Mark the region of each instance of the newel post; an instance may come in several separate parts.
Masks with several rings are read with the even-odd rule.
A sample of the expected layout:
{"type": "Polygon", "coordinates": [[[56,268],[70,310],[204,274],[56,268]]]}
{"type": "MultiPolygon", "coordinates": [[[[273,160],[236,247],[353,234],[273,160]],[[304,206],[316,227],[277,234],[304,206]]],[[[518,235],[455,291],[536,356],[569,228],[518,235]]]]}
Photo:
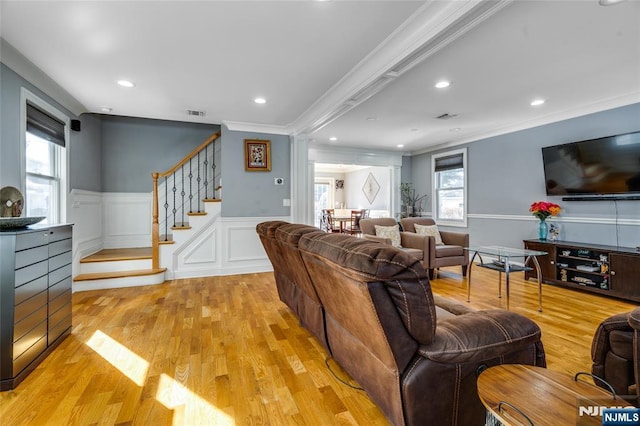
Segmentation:
{"type": "Polygon", "coordinates": [[[159,216],[158,207],[158,181],[159,173],[156,172],[152,173],[153,183],[153,199],[152,222],[152,268],[157,269],[160,267],[159,262],[159,229],[158,214],[159,216]]]}

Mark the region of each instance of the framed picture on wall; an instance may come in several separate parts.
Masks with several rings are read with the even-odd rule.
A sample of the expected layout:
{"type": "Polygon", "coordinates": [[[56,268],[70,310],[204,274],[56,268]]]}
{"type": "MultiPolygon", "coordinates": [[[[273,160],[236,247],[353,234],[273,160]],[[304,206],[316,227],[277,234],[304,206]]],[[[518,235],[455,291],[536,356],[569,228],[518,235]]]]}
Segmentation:
{"type": "Polygon", "coordinates": [[[245,139],[245,171],[271,171],[271,165],[270,140],[255,140],[245,139]]]}

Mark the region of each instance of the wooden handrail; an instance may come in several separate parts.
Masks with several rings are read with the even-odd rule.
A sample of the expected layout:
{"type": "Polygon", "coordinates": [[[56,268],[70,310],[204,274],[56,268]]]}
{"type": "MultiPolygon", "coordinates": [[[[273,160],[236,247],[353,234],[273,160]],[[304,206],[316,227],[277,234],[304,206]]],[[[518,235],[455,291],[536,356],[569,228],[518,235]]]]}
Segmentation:
{"type": "Polygon", "coordinates": [[[170,175],[176,171],[185,164],[199,152],[203,149],[208,145],[220,137],[221,133],[220,131],[211,136],[186,156],[172,168],[164,172],[158,172],[158,177],[165,177],[170,175]]]}
{"type": "MultiPolygon", "coordinates": [[[[186,156],[172,168],[164,172],[152,172],[153,186],[153,190],[152,225],[152,267],[156,269],[159,268],[159,242],[160,238],[159,223],[158,180],[161,177],[165,177],[170,175],[177,171],[181,167],[188,162],[207,146],[213,142],[221,136],[221,131],[216,132],[218,133],[213,134],[186,156]]],[[[214,191],[219,189],[220,187],[214,189],[214,191]]]]}

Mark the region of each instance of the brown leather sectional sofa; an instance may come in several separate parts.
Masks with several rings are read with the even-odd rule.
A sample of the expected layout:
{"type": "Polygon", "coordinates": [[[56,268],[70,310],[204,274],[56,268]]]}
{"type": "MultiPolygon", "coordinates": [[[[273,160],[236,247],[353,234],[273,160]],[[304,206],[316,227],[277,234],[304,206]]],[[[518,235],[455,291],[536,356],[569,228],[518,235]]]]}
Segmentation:
{"type": "Polygon", "coordinates": [[[363,388],[393,425],[484,425],[485,411],[477,395],[476,380],[481,371],[490,366],[507,363],[517,363],[545,366],[545,357],[538,325],[523,316],[503,310],[476,311],[465,305],[439,297],[431,292],[428,276],[420,261],[409,254],[391,246],[346,235],[325,233],[306,225],[288,224],[281,222],[267,222],[257,225],[257,231],[274,268],[276,283],[281,298],[299,317],[302,324],[309,329],[335,359],[363,388]]]}

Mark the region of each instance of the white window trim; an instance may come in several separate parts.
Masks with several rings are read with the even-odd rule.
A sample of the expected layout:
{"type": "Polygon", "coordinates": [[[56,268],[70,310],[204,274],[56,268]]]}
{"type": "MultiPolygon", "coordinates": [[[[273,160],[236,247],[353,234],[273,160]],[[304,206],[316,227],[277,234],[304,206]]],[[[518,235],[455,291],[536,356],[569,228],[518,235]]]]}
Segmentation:
{"type": "Polygon", "coordinates": [[[462,149],[453,150],[431,155],[432,185],[432,206],[433,218],[438,225],[456,227],[467,227],[468,219],[468,178],[467,155],[467,148],[460,148],[462,149]],[[464,184],[463,194],[464,200],[463,217],[462,221],[443,220],[438,217],[437,196],[437,182],[435,168],[436,159],[459,154],[463,154],[464,184]]]}
{"type": "Polygon", "coordinates": [[[26,194],[26,180],[27,176],[26,167],[26,132],[27,110],[26,106],[28,102],[55,118],[65,123],[64,131],[65,133],[65,142],[64,155],[60,155],[61,150],[56,148],[56,166],[60,175],[59,186],[59,191],[60,197],[56,215],[58,223],[66,223],[67,217],[67,200],[69,172],[70,138],[70,118],[65,114],[53,106],[24,87],[21,87],[20,94],[20,150],[21,192],[26,194]]]}

